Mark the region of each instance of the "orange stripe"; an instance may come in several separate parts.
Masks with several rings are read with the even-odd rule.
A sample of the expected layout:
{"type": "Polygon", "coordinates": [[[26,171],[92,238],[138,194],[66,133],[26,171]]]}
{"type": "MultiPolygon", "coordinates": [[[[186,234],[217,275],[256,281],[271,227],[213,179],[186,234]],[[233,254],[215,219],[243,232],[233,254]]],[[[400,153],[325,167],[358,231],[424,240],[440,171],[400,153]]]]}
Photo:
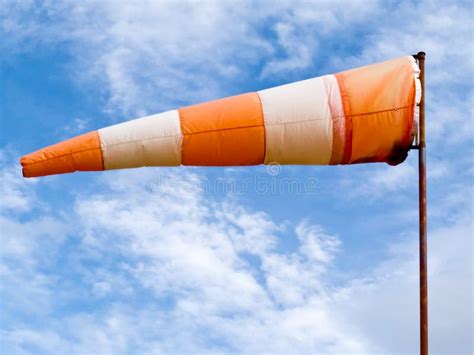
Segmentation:
{"type": "Polygon", "coordinates": [[[99,136],[97,131],[90,132],[50,146],[27,155],[21,158],[21,163],[23,167],[23,176],[28,177],[35,177],[56,174],[68,173],[76,171],[97,171],[104,170],[103,160],[102,155],[99,136]]]}
{"type": "Polygon", "coordinates": [[[262,110],[259,95],[255,93],[248,93],[179,109],[181,127],[183,135],[182,152],[182,165],[209,166],[255,165],[262,164],[264,160],[265,138],[262,110]]]}
{"type": "Polygon", "coordinates": [[[346,146],[343,163],[382,162],[398,163],[404,160],[410,144],[410,131],[413,124],[413,110],[415,90],[412,64],[408,56],[351,70],[336,74],[340,87],[342,100],[346,117],[346,138],[350,136],[352,142],[346,141],[346,146]]]}

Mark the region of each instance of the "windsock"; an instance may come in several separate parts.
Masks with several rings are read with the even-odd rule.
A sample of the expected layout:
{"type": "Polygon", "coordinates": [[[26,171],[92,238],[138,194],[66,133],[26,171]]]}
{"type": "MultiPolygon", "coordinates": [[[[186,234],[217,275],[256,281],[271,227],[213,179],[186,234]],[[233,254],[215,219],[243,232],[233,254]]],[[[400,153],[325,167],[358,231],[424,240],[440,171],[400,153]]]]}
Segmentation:
{"type": "Polygon", "coordinates": [[[299,165],[330,165],[375,162],[386,162],[393,165],[400,163],[405,159],[417,129],[418,115],[417,105],[421,97],[421,86],[419,82],[419,69],[413,56],[407,56],[346,71],[333,75],[327,75],[255,92],[248,93],[190,106],[125,122],[87,133],[36,151],[21,158],[24,177],[33,177],[82,171],[94,171],[131,168],[146,166],[241,166],[273,163],[299,165]]]}

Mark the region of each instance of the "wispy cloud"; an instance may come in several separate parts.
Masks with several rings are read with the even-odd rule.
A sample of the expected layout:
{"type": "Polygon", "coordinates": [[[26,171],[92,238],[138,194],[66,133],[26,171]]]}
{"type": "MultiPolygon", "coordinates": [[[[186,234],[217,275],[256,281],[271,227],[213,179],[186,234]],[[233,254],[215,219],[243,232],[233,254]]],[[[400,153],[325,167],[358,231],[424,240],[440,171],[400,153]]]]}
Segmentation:
{"type": "Polygon", "coordinates": [[[44,46],[65,45],[75,58],[70,67],[76,80],[86,86],[87,90],[106,97],[106,111],[113,117],[129,118],[241,92],[251,88],[264,88],[263,79],[278,83],[283,75],[294,80],[303,79],[306,71],[341,70],[423,50],[428,51],[427,72],[429,121],[428,130],[430,137],[451,137],[447,144],[473,137],[472,123],[460,117],[472,110],[472,89],[465,78],[473,78],[471,46],[464,44],[472,41],[472,6],[463,2],[446,4],[441,12],[436,2],[413,3],[409,1],[385,6],[377,1],[339,2],[321,2],[235,3],[211,1],[183,3],[165,2],[125,2],[118,6],[112,0],[85,4],[71,3],[7,3],[2,12],[2,30],[5,34],[4,51],[12,53],[44,46]]]}
{"type": "MultiPolygon", "coordinates": [[[[337,286],[330,279],[342,245],[340,238],[327,234],[322,227],[308,222],[281,225],[262,212],[250,210],[233,202],[218,202],[198,190],[180,191],[173,193],[149,191],[147,183],[152,177],[151,173],[141,170],[133,172],[113,172],[101,179],[102,191],[93,195],[78,195],[75,209],[67,216],[54,215],[52,208],[43,210],[40,215],[24,221],[20,210],[16,217],[2,220],[2,296],[8,327],[2,327],[3,346],[14,353],[33,348],[36,353],[62,350],[71,353],[96,352],[218,352],[361,353],[376,351],[409,352],[416,348],[416,243],[408,242],[394,247],[389,258],[361,279],[338,277],[349,281],[337,286]],[[296,248],[283,250],[278,247],[282,233],[293,235],[296,248]],[[41,327],[31,320],[40,312],[41,327]],[[389,336],[380,331],[394,326],[389,336]],[[25,312],[17,313],[18,301],[25,312]],[[68,227],[74,220],[74,230],[68,227]],[[66,302],[69,308],[60,310],[66,302]]],[[[468,247],[471,221],[465,218],[430,233],[430,287],[437,288],[449,283],[451,289],[468,290],[470,256],[468,247]],[[452,279],[453,271],[459,278],[452,279]]],[[[448,294],[439,291],[431,306],[451,311],[449,325],[457,337],[443,337],[446,320],[437,316],[433,318],[432,335],[445,338],[438,349],[467,349],[469,345],[469,315],[458,307],[469,307],[471,300],[467,293],[453,305],[448,294]]],[[[200,177],[191,173],[181,174],[180,179],[195,179],[200,177]]],[[[171,170],[165,177],[174,178],[171,170]]]]}
{"type": "Polygon", "coordinates": [[[11,156],[12,158],[12,151],[8,149],[2,149],[0,153],[0,211],[5,213],[9,211],[16,211],[25,212],[31,210],[34,206],[36,202],[36,197],[31,188],[37,181],[31,180],[32,181],[18,179],[19,172],[19,168],[12,165],[11,156]]]}

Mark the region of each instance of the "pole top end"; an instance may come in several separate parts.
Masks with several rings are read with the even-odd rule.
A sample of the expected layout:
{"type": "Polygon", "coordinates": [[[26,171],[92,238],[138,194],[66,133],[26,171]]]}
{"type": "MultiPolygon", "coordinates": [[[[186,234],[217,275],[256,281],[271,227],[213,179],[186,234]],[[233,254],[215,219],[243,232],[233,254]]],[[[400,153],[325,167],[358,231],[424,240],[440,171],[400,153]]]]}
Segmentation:
{"type": "Polygon", "coordinates": [[[418,53],[413,55],[414,58],[417,59],[425,59],[425,57],[426,53],[422,51],[418,52],[418,53]]]}

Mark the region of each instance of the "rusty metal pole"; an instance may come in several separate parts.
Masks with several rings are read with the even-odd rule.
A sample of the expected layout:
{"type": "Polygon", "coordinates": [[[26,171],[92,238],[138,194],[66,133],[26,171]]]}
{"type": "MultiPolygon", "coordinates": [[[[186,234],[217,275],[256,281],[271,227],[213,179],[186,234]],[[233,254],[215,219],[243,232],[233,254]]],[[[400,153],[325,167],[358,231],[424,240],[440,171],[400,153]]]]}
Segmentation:
{"type": "Polygon", "coordinates": [[[419,109],[419,141],[418,145],[419,161],[419,262],[420,284],[420,355],[428,355],[428,293],[427,270],[427,224],[426,201],[426,151],[425,134],[425,74],[425,52],[419,52],[416,56],[418,60],[418,64],[420,69],[420,78],[422,93],[419,109]]]}

